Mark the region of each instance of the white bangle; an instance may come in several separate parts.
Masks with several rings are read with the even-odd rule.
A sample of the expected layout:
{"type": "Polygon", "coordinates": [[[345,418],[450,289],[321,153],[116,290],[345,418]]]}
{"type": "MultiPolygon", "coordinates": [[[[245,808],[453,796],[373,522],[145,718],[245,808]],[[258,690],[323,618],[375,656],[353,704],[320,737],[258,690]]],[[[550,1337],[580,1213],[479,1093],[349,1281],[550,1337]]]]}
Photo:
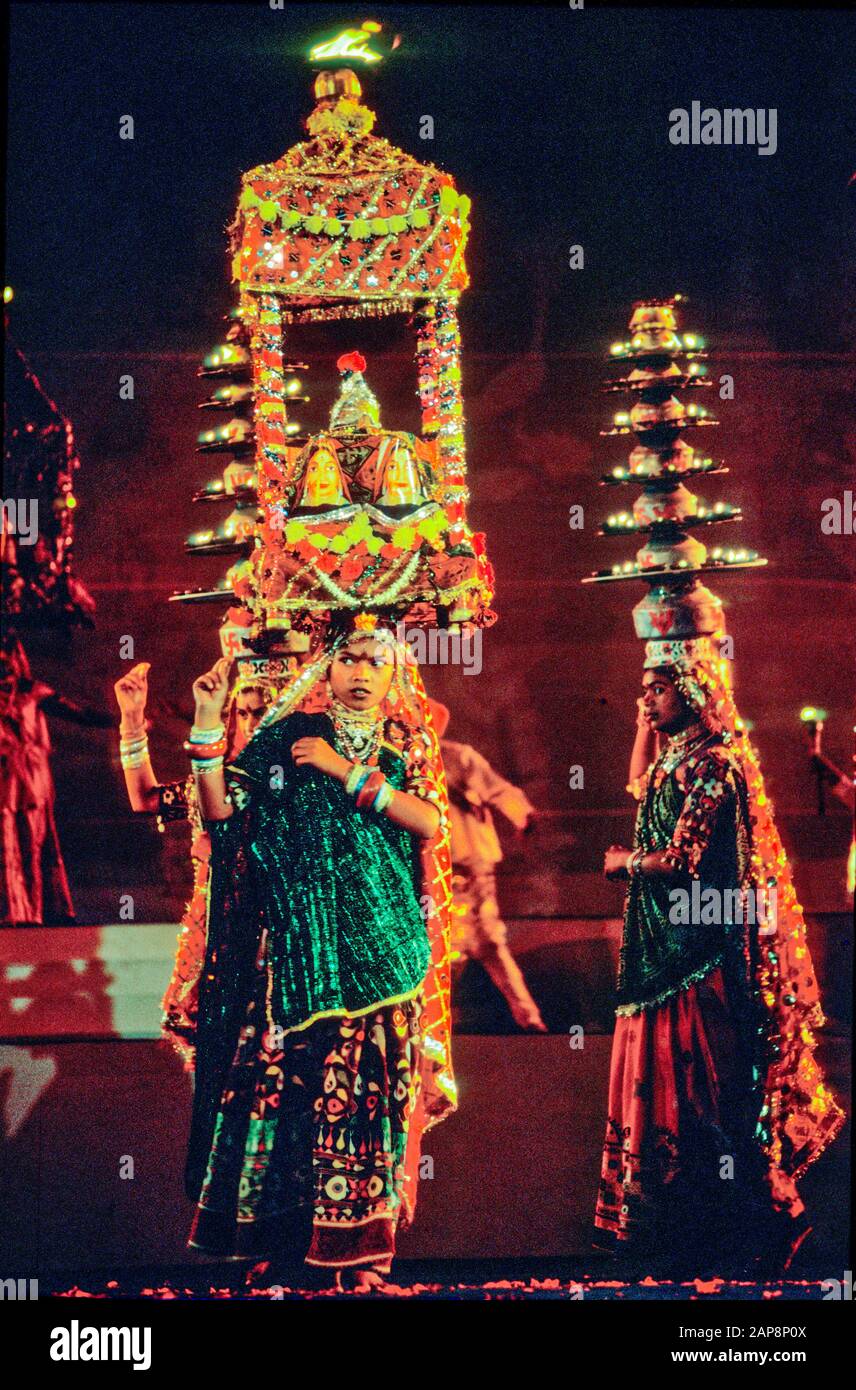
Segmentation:
{"type": "Polygon", "coordinates": [[[198,761],[191,759],[191,768],[195,775],[202,775],[222,771],[224,764],[224,759],[222,757],[202,761],[198,761]]]}
{"type": "Polygon", "coordinates": [[[196,744],[201,745],[218,742],[225,734],[225,726],[222,722],[213,729],[199,729],[194,722],[190,732],[189,740],[196,744]]]}

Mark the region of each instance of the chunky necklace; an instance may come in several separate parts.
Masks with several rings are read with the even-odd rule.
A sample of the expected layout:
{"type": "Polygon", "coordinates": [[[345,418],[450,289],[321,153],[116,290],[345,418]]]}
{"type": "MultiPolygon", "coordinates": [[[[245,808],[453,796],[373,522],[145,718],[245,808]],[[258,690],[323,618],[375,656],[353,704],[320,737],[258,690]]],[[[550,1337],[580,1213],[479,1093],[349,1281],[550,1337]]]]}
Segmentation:
{"type": "Polygon", "coordinates": [[[337,743],[341,752],[352,761],[365,763],[371,760],[377,752],[380,745],[384,722],[379,706],[366,710],[353,710],[334,697],[331,716],[337,743]]]}
{"type": "Polygon", "coordinates": [[[685,760],[689,750],[701,745],[713,737],[712,733],[703,726],[693,726],[682,733],[670,737],[667,745],[659,759],[660,767],[664,775],[671,773],[685,760]]]}

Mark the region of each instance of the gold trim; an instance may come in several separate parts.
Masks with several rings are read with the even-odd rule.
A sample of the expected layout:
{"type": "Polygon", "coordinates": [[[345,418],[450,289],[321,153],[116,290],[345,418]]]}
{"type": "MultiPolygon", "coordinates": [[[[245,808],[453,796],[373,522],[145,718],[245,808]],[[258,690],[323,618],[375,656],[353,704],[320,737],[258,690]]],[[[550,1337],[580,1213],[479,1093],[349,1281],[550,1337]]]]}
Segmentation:
{"type": "Polygon", "coordinates": [[[280,1038],[295,1033],[304,1031],[315,1022],[329,1018],[362,1018],[377,1010],[413,999],[424,987],[426,975],[417,986],[403,994],[394,996],[358,1009],[337,1008],[317,1013],[301,1023],[287,1029],[276,1023],[269,1016],[268,1023],[270,1029],[275,1030],[280,1038]]]}

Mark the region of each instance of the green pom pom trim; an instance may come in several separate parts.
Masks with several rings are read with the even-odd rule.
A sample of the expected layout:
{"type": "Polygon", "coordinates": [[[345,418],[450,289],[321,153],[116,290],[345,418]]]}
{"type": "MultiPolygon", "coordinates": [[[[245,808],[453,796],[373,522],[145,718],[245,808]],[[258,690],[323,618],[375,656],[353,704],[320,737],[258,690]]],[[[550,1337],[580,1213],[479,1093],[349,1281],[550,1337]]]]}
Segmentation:
{"type": "Polygon", "coordinates": [[[401,215],[393,215],[389,220],[389,228],[392,233],[399,234],[405,232],[408,226],[407,219],[401,215]]]}
{"type": "Polygon", "coordinates": [[[329,218],[324,223],[323,229],[327,235],[334,237],[339,235],[343,232],[344,225],[342,221],[336,218],[329,218]]]}
{"type": "Polygon", "coordinates": [[[387,219],[378,217],[371,220],[370,225],[371,232],[376,235],[384,235],[388,234],[389,226],[387,219]]]}
{"type": "Polygon", "coordinates": [[[416,210],[409,214],[409,219],[412,227],[420,229],[426,228],[430,222],[430,215],[427,209],[422,208],[416,210]]]}
{"type": "Polygon", "coordinates": [[[368,221],[362,218],[356,218],[350,224],[349,231],[352,239],[366,239],[370,237],[371,233],[371,229],[368,221]]]}
{"type": "Polygon", "coordinates": [[[273,200],[270,199],[259,202],[259,212],[263,220],[267,222],[273,222],[277,217],[280,210],[277,203],[273,200]]]}
{"type": "Polygon", "coordinates": [[[319,215],[313,215],[305,219],[305,225],[306,229],[310,234],[315,235],[320,233],[324,225],[324,218],[319,215]]]}

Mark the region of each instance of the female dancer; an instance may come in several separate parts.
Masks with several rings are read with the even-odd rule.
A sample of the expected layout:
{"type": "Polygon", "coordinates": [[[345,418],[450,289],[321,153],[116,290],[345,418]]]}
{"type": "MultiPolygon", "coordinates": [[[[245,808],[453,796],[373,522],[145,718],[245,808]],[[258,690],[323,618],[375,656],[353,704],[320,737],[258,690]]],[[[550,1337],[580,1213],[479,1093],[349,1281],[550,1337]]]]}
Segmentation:
{"type": "Polygon", "coordinates": [[[814,1028],[824,1022],[805,934],[805,925],[756,757],[734,705],[725,664],[702,638],[669,667],[650,666],[644,673],[642,710],[652,753],[654,734],[666,745],[644,772],[646,731],[640,726],[631,765],[631,788],[639,799],[633,850],[614,845],[606,852],[605,875],[629,880],[619,970],[617,1020],[611,1064],[608,1122],[595,1224],[607,1237],[662,1257],[671,1273],[750,1266],[759,1274],[781,1272],[808,1231],[795,1181],[838,1131],[843,1118],[814,1059],[814,1028]]]}
{"type": "Polygon", "coordinates": [[[223,661],[195,682],[196,718],[189,742],[201,812],[212,841],[207,950],[200,990],[194,1110],[186,1173],[187,1192],[197,1203],[190,1246],[226,1255],[293,1255],[338,1277],[350,1269],[357,1286],[382,1285],[390,1269],[399,1218],[412,1219],[422,1131],[454,1106],[448,1019],[448,909],[450,873],[446,784],[422,682],[403,645],[362,616],[350,632],[340,631],[307,664],[263,720],[253,739],[225,770],[221,713],[228,689],[223,661]]]}
{"type": "MultiPolygon", "coordinates": [[[[149,663],[138,663],[113,685],[120,711],[120,754],[130,805],[135,812],[157,815],[159,826],[176,821],[188,821],[191,829],[191,859],[193,867],[193,890],[182,917],[173,972],[161,1005],[161,1034],[172,1045],[187,1071],[193,1071],[199,977],[205,953],[205,926],[210,839],[202,826],[197,805],[193,775],[180,781],[159,783],[151,765],[146,720],[149,663]]],[[[263,686],[250,684],[237,687],[226,716],[228,755],[236,756],[252,736],[266,708],[267,692],[263,686]]]]}

